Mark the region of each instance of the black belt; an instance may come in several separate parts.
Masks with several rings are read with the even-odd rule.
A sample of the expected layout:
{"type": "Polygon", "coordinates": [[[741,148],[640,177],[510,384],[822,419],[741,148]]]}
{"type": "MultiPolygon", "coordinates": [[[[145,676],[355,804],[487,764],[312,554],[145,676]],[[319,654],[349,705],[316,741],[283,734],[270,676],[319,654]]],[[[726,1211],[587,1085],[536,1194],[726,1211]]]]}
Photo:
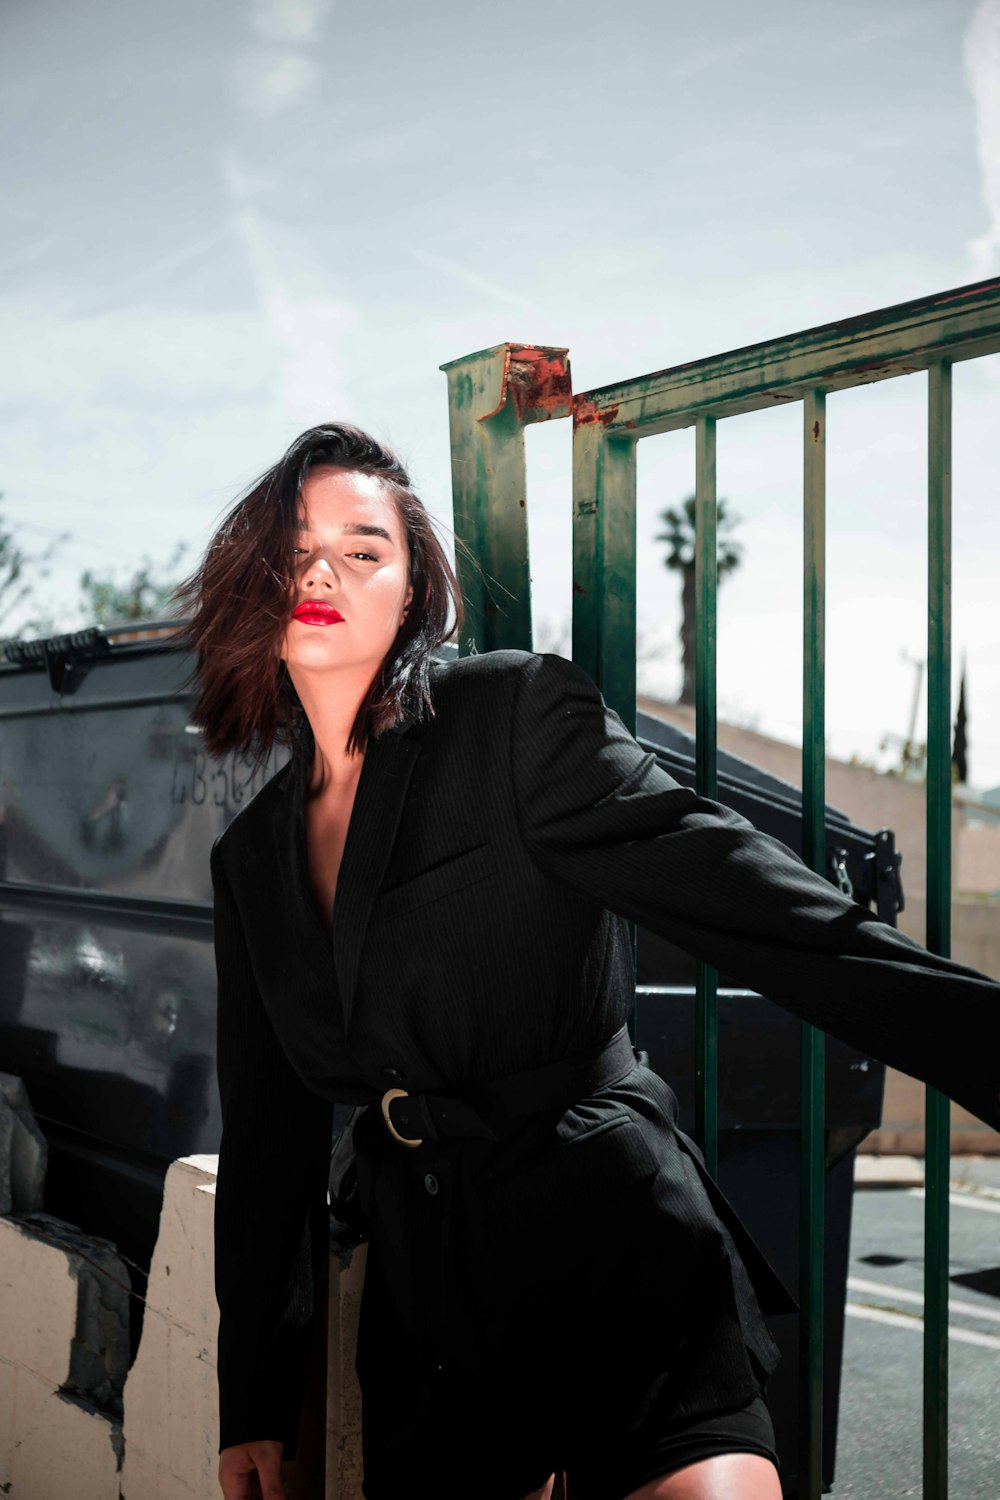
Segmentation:
{"type": "Polygon", "coordinates": [[[400,1144],[411,1147],[448,1137],[498,1140],[522,1119],[548,1109],[563,1108],[624,1077],[638,1062],[646,1062],[648,1056],[635,1050],[625,1026],[608,1041],[585,1052],[540,1067],[476,1084],[477,1106],[458,1096],[433,1093],[411,1094],[400,1088],[388,1088],[381,1098],[381,1113],[391,1135],[400,1144]]]}

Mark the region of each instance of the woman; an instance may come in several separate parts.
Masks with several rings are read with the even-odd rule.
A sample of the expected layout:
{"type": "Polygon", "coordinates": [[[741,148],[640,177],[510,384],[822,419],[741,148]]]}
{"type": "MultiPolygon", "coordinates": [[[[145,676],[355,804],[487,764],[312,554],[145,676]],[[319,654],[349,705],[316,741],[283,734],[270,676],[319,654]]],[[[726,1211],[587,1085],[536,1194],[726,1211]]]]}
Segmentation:
{"type": "Polygon", "coordinates": [[[327,1183],[334,1102],[368,1105],[355,1132],[358,1184],[370,1238],[356,1363],[363,1395],[364,1494],[386,1500],[425,1490],[441,1500],[545,1500],[564,1469],[579,1500],[779,1500],[777,1461],[764,1391],[779,1354],[762,1315],[795,1306],[676,1124],[676,1097],[631,1049],[625,1029],[635,987],[626,922],[635,920],[850,1043],[945,1090],[993,1126],[1000,1125],[999,985],[976,971],[932,954],[858,905],[734,811],[678,785],[643,753],[582,670],[557,656],[504,650],[442,664],[430,659],[462,613],[453,573],[398,460],[357,428],[330,425],[306,431],[227,517],[183,593],[195,606],[188,637],[197,652],[198,721],[214,754],[292,744],[291,760],[236,817],[212,847],[218,992],[218,1069],[223,1125],[216,1203],[216,1287],[219,1304],[220,1482],[225,1500],[247,1500],[255,1473],[266,1500],[280,1495],[279,1461],[294,1456],[318,1260],[327,1250],[327,1183]]]}

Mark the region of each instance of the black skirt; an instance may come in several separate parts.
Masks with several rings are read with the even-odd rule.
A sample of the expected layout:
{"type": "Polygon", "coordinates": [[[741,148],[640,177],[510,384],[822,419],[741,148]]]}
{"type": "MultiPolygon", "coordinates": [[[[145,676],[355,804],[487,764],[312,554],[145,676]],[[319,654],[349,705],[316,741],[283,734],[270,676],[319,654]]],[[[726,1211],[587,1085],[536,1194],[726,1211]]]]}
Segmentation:
{"type": "MultiPolygon", "coordinates": [[[[625,1431],[613,1430],[606,1419],[597,1428],[587,1428],[588,1402],[574,1412],[572,1396],[585,1372],[566,1368],[555,1351],[544,1363],[551,1389],[544,1405],[527,1410],[485,1376],[472,1381],[442,1372],[436,1383],[435,1400],[405,1445],[388,1449],[366,1435],[364,1493],[368,1500],[400,1500],[423,1489],[443,1500],[518,1500],[543,1486],[551,1473],[566,1474],[569,1500],[621,1500],[645,1484],[692,1463],[729,1453],[749,1453],[770,1461],[780,1471],[770,1413],[760,1386],[748,1403],[737,1409],[679,1422],[671,1419],[667,1401],[653,1401],[625,1431]]],[[[595,1385],[615,1379],[615,1370],[590,1368],[586,1375],[595,1385]]]]}
{"type": "Polygon", "coordinates": [[[658,1077],[639,1065],[613,1088],[572,1108],[573,1120],[534,1119],[503,1151],[479,1141],[440,1141],[410,1149],[392,1142],[376,1109],[367,1110],[356,1131],[359,1178],[370,1234],[356,1359],[363,1402],[364,1494],[371,1500],[393,1500],[423,1483],[441,1500],[474,1492],[484,1500],[516,1500],[542,1485],[552,1472],[566,1471],[578,1500],[614,1500],[662,1473],[719,1452],[744,1450],[778,1462],[764,1392],[778,1355],[732,1235],[715,1211],[705,1177],[660,1100],[674,1097],[658,1077]],[[609,1163],[620,1159],[623,1168],[609,1192],[609,1163]]]}

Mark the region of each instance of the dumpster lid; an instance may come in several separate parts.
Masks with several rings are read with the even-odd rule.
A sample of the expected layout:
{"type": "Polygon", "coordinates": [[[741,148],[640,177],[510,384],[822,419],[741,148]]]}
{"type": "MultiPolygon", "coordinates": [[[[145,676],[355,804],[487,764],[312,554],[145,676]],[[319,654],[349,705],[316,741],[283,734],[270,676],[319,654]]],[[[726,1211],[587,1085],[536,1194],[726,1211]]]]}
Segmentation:
{"type": "Polygon", "coordinates": [[[65,692],[75,664],[114,656],[133,654],[137,651],[162,650],[171,645],[171,639],[189,620],[175,619],[125,621],[100,625],[91,625],[72,632],[26,640],[8,638],[0,640],[0,677],[26,670],[45,669],[53,692],[60,695],[65,692]]]}

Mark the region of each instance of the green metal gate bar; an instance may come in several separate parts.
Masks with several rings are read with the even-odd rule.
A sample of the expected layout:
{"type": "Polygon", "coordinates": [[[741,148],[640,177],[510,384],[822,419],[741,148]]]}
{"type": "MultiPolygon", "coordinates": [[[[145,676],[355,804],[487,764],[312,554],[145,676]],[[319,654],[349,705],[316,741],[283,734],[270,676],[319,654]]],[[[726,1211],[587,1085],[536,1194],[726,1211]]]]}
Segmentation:
{"type": "MultiPolygon", "coordinates": [[[[716,425],[714,416],[704,415],[696,420],[695,481],[696,511],[695,568],[696,620],[704,626],[696,631],[696,789],[701,795],[717,799],[716,639],[717,557],[716,425]]],[[[696,1133],[710,1173],[718,1175],[718,1056],[717,973],[713,967],[698,959],[696,967],[696,1133]]]]}
{"type": "MultiPolygon", "coordinates": [[[[803,858],[815,871],[829,873],[825,844],[825,410],[827,393],[928,370],[928,575],[927,948],[950,957],[951,843],[950,684],[951,624],[951,364],[1000,351],[1000,279],[979,283],[573,396],[567,350],[506,343],[441,366],[448,378],[455,526],[460,577],[469,607],[461,653],[532,645],[524,424],[551,418],[573,416],[573,657],[596,681],[608,703],[634,733],[636,682],[636,447],[640,438],[692,426],[696,429],[696,763],[698,791],[714,799],[717,785],[716,658],[716,426],[724,418],[794,400],[803,403],[803,858]]],[[[800,1392],[799,1494],[818,1500],[821,1494],[824,1244],[824,1034],[803,1023],[801,1043],[800,1392]]],[[[928,1087],[925,1237],[924,1418],[924,1500],[947,1500],[947,1461],[949,1100],[928,1087]]],[[[699,962],[697,982],[697,1131],[710,1171],[717,1172],[717,973],[699,962]]]]}
{"type": "MultiPolygon", "coordinates": [[[[802,1022],[800,1049],[800,1315],[799,1360],[800,1389],[805,1397],[800,1406],[800,1491],[809,1496],[820,1496],[822,1486],[822,1419],[824,1311],[824,1258],[814,1250],[825,1245],[825,1035],[816,1028],[802,1022]]],[[[802,857],[818,873],[826,872],[825,833],[825,532],[826,418],[824,389],[813,387],[803,393],[803,503],[803,681],[802,756],[802,857]]]]}
{"type": "MultiPolygon", "coordinates": [[[[926,947],[950,957],[951,848],[951,744],[950,740],[951,586],[951,364],[946,358],[930,364],[928,382],[928,725],[926,810],[928,850],[926,947]]],[[[925,1091],[926,1145],[925,1252],[923,1383],[923,1456],[925,1493],[936,1500],[947,1495],[949,1186],[950,1172],[950,1107],[948,1097],[929,1087],[925,1091]]]]}

